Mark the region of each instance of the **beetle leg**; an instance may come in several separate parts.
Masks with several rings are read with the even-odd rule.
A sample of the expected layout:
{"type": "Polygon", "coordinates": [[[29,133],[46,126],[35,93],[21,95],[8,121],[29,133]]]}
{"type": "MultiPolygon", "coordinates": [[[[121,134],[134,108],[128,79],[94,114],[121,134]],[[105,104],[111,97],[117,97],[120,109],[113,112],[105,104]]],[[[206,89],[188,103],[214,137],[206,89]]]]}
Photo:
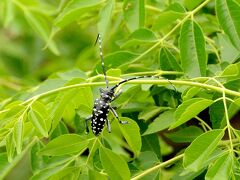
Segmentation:
{"type": "Polygon", "coordinates": [[[118,119],[119,123],[124,124],[128,124],[128,122],[126,121],[121,121],[118,116],[117,112],[110,106],[110,110],[113,112],[114,116],[118,119]]]}
{"type": "Polygon", "coordinates": [[[108,119],[106,120],[108,132],[111,133],[111,128],[110,121],[108,119]]]}

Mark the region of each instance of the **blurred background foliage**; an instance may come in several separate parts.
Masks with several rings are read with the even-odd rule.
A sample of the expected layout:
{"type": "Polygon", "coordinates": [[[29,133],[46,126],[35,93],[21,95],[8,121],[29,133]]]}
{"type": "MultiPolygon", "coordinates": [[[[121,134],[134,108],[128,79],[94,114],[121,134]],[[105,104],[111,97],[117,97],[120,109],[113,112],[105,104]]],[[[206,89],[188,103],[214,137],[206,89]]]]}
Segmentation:
{"type": "MultiPolygon", "coordinates": [[[[144,175],[146,179],[165,177],[176,179],[192,179],[196,177],[203,178],[209,169],[208,177],[213,172],[217,174],[217,169],[210,168],[217,158],[216,168],[219,162],[227,161],[230,156],[226,156],[227,145],[218,149],[216,143],[212,145],[212,140],[217,139],[219,143],[226,127],[235,133],[235,143],[239,142],[239,135],[237,130],[226,125],[224,106],[222,101],[214,101],[224,95],[214,87],[210,90],[197,87],[186,87],[182,79],[218,87],[217,83],[210,83],[208,77],[221,77],[220,81],[228,88],[235,92],[225,90],[228,98],[232,98],[228,104],[230,118],[234,117],[239,111],[238,102],[240,62],[239,61],[240,49],[238,24],[236,19],[240,16],[234,11],[232,16],[225,16],[224,8],[233,8],[240,9],[239,0],[228,0],[229,5],[222,0],[163,0],[70,0],[0,0],[0,95],[1,119],[0,141],[1,139],[0,167],[1,177],[12,179],[18,177],[37,179],[62,179],[60,177],[76,179],[75,176],[82,178],[97,178],[107,179],[107,174],[112,178],[116,174],[110,174],[114,170],[118,174],[118,168],[108,169],[108,161],[113,161],[121,156],[123,160],[116,163],[124,173],[118,176],[123,179],[128,179],[140,173],[144,175]],[[165,80],[166,87],[159,83],[144,85],[127,85],[123,87],[124,91],[121,97],[114,102],[119,106],[119,114],[131,122],[129,126],[120,126],[116,121],[112,121],[112,133],[103,132],[101,141],[91,135],[84,135],[83,119],[90,114],[94,98],[98,96],[98,86],[93,86],[47,94],[38,98],[38,94],[50,92],[55,89],[87,82],[103,81],[103,77],[97,75],[102,73],[98,47],[94,45],[98,32],[103,36],[103,49],[106,68],[112,80],[129,77],[134,75],[155,74],[165,71],[168,79],[177,79],[177,91],[165,80]],[[208,139],[206,147],[203,151],[197,146],[192,145],[184,156],[185,167],[181,162],[174,162],[183,158],[182,152],[197,138],[204,134],[208,139]],[[54,154],[51,148],[67,144],[76,139],[80,146],[72,149],[74,155],[55,149],[54,154]],[[204,158],[210,160],[205,163],[194,165],[195,171],[191,169],[198,157],[192,161],[187,161],[195,154],[202,155],[204,150],[207,154],[204,158]],[[152,168],[166,160],[170,166],[164,169],[145,173],[152,168]],[[237,22],[231,25],[235,32],[228,31],[228,22],[237,22]],[[194,116],[199,114],[200,123],[195,121],[194,116]],[[24,139],[20,139],[15,134],[20,132],[24,139]],[[191,108],[197,112],[193,117],[191,108]],[[186,110],[186,118],[181,118],[186,110]],[[210,129],[221,128],[221,131],[210,129]],[[84,149],[90,150],[81,154],[84,149]],[[172,131],[165,131],[168,127],[172,131]],[[173,74],[169,71],[179,72],[173,74]],[[64,136],[69,133],[74,135],[64,136]],[[26,171],[21,171],[23,166],[26,171]],[[127,136],[130,131],[131,137],[127,136]],[[103,156],[107,152],[108,156],[103,156]]],[[[224,167],[228,176],[235,174],[228,167],[224,167]]],[[[240,167],[230,162],[231,167],[240,167]]],[[[231,157],[236,158],[232,152],[231,157]]],[[[236,144],[236,150],[240,146],[236,144]]]]}

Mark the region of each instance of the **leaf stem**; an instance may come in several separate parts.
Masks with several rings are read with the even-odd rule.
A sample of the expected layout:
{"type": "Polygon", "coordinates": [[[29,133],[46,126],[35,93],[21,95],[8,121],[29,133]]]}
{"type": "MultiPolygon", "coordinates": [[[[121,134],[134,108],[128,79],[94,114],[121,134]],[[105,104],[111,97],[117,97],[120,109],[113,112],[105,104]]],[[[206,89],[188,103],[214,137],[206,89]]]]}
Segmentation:
{"type": "Polygon", "coordinates": [[[176,161],[178,161],[178,160],[183,158],[184,154],[180,154],[182,155],[179,155],[169,160],[159,164],[144,171],[136,176],[132,178],[131,179],[131,180],[135,180],[139,179],[144,176],[147,175],[147,174],[152,172],[160,168],[164,167],[173,163],[176,161]]]}
{"type": "Polygon", "coordinates": [[[222,89],[222,95],[224,108],[226,121],[227,123],[227,129],[229,138],[230,144],[231,149],[232,157],[234,157],[234,152],[232,136],[231,129],[230,119],[229,118],[227,104],[226,99],[226,95],[224,90],[225,88],[221,83],[214,78],[211,79],[216,82],[222,89]]]}
{"type": "Polygon", "coordinates": [[[196,119],[202,123],[200,124],[202,124],[210,130],[212,130],[212,128],[203,120],[197,116],[195,116],[196,119]]]}

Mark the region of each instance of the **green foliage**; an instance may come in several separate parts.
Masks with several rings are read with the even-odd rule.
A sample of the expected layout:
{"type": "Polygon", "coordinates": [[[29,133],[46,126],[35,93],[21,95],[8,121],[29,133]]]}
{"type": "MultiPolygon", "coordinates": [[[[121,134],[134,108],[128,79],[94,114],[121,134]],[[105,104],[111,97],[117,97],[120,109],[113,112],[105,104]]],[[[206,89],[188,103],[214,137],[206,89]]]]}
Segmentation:
{"type": "Polygon", "coordinates": [[[106,179],[205,179],[240,179],[240,163],[239,159],[240,149],[239,113],[240,107],[240,30],[239,17],[240,5],[239,0],[174,0],[170,1],[144,0],[87,0],[56,1],[38,0],[1,0],[0,5],[0,94],[0,179],[106,179]],[[120,120],[130,122],[124,125],[120,124],[111,112],[108,117],[111,123],[111,133],[104,127],[103,132],[96,138],[93,133],[85,134],[84,120],[91,115],[94,99],[99,97],[99,87],[105,87],[98,47],[93,44],[99,32],[102,36],[103,52],[108,79],[111,86],[124,79],[137,76],[152,75],[160,78],[143,78],[122,84],[123,94],[112,103],[117,109],[120,120]]]}

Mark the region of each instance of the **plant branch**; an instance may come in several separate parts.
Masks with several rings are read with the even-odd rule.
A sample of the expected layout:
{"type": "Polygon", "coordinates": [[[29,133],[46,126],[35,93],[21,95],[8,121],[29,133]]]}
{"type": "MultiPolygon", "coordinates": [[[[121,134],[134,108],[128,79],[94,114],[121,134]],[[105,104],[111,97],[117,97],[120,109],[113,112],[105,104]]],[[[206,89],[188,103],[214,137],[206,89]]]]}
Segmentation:
{"type": "MultiPolygon", "coordinates": [[[[131,81],[125,83],[127,84],[151,84],[164,85],[168,85],[169,83],[169,81],[173,84],[176,85],[181,85],[196,86],[204,88],[213,90],[217,92],[223,92],[223,91],[227,94],[240,97],[240,92],[235,91],[224,88],[224,89],[220,87],[215,86],[197,82],[185,81],[181,80],[135,80],[131,81]]],[[[25,105],[35,99],[35,100],[46,96],[52,94],[62,91],[69,90],[69,89],[85,87],[92,86],[98,86],[105,85],[105,82],[94,82],[90,83],[84,83],[71,85],[58,88],[35,96],[27,100],[20,105],[25,105]]],[[[121,81],[109,81],[109,84],[112,85],[119,83],[121,81]]],[[[1,110],[0,112],[1,114],[1,110]]]]}
{"type": "Polygon", "coordinates": [[[180,21],[179,22],[176,26],[173,27],[171,31],[169,31],[166,35],[159,39],[157,43],[156,43],[144,52],[137,57],[135,58],[133,62],[136,62],[137,61],[153,50],[163,43],[163,41],[164,41],[172,34],[186,21],[201,9],[212,0],[207,0],[205,1],[192,11],[188,12],[186,16],[180,21]]]}
{"type": "Polygon", "coordinates": [[[182,155],[179,155],[169,160],[159,164],[144,171],[136,176],[132,178],[131,179],[131,180],[135,180],[139,179],[147,174],[152,172],[160,168],[164,167],[173,163],[176,161],[178,161],[178,160],[183,158],[184,154],[180,154],[182,155]]]}

